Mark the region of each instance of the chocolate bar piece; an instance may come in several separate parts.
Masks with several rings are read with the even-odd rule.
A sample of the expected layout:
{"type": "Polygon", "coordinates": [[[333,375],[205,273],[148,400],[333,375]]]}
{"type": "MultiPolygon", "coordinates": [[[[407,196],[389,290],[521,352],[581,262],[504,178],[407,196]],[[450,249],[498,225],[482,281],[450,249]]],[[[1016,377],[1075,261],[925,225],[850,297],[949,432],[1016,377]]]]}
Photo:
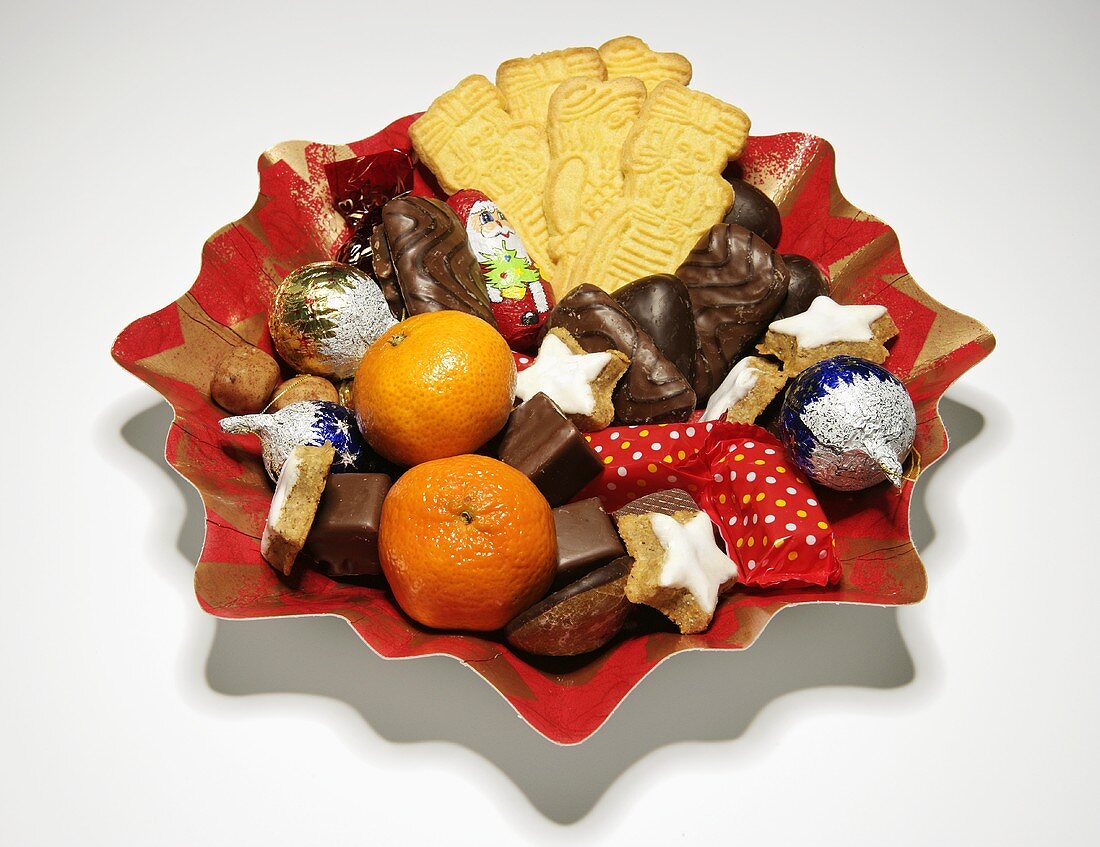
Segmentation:
{"type": "Polygon", "coordinates": [[[698,340],[693,386],[699,401],[703,403],[720,384],[732,366],[757,340],[782,304],[788,292],[789,273],[782,258],[761,238],[740,226],[722,223],[713,226],[698,243],[676,274],[687,286],[693,309],[698,340]]]}
{"type": "Polygon", "coordinates": [[[619,350],[630,359],[630,367],[620,381],[613,396],[617,423],[634,424],[686,421],[695,407],[696,398],[689,381],[620,304],[606,292],[594,285],[584,284],[573,289],[551,310],[546,327],[560,327],[568,331],[587,352],[601,352],[613,349],[619,350]]]}
{"type": "Polygon", "coordinates": [[[609,517],[604,510],[599,498],[591,498],[559,506],[553,512],[558,551],[557,570],[552,588],[556,590],[614,559],[625,555],[625,548],[609,517]]]}
{"type": "Polygon", "coordinates": [[[658,274],[639,279],[617,290],[612,296],[650,337],[659,349],[690,382],[694,375],[694,360],[697,343],[693,312],[687,289],[683,282],[670,274],[658,274]]]}
{"type": "Polygon", "coordinates": [[[466,232],[455,213],[444,203],[433,198],[405,196],[388,201],[383,209],[383,231],[396,272],[398,286],[409,315],[442,310],[458,310],[477,316],[496,327],[481,271],[468,245],[466,232]]]}
{"type": "Polygon", "coordinates": [[[616,519],[626,515],[641,515],[657,513],[671,516],[678,512],[695,512],[700,511],[700,507],[687,491],[680,489],[668,489],[643,496],[625,505],[613,514],[616,519]]]}
{"type": "Polygon", "coordinates": [[[306,542],[305,553],[313,559],[318,570],[331,576],[349,576],[372,575],[380,573],[377,538],[383,502],[391,484],[390,477],[380,473],[346,473],[331,475],[324,490],[316,516],[306,542]]]}
{"type": "Polygon", "coordinates": [[[634,560],[623,557],[588,574],[521,613],[507,625],[505,632],[508,642],[513,646],[535,655],[558,656],[579,655],[602,647],[620,631],[632,607],[625,595],[625,585],[634,560]]]}
{"type": "Polygon", "coordinates": [[[515,409],[506,425],[498,450],[499,460],[523,472],[543,494],[551,506],[557,506],[570,499],[601,472],[603,465],[599,457],[580,431],[545,394],[538,393],[515,409]]]}
{"type": "Polygon", "coordinates": [[[816,264],[808,258],[794,254],[781,254],[790,276],[787,295],[775,316],[774,321],[805,312],[817,296],[828,296],[830,292],[828,281],[816,264]]]}

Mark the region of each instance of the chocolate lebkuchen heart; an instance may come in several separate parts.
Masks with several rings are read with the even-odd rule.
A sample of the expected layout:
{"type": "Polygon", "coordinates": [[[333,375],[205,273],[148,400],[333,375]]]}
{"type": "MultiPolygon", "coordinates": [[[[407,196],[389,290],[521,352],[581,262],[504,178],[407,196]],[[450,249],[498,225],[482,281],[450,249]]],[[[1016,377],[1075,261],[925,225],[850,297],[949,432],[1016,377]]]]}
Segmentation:
{"type": "Polygon", "coordinates": [[[690,298],[683,282],[670,274],[657,274],[639,279],[615,291],[613,297],[652,339],[660,351],[669,358],[689,381],[693,379],[697,340],[690,298]]]}
{"type": "Polygon", "coordinates": [[[613,395],[616,422],[627,425],[687,420],[695,406],[695,394],[688,380],[680,371],[658,348],[650,337],[618,302],[602,289],[590,284],[583,284],[570,291],[551,311],[546,324],[547,328],[560,327],[568,331],[587,353],[616,349],[630,358],[630,366],[620,381],[613,395]]]}
{"type": "Polygon", "coordinates": [[[721,223],[714,226],[702,237],[675,275],[686,284],[693,309],[698,340],[693,387],[700,402],[705,401],[718,386],[734,364],[755,342],[783,303],[788,291],[789,273],[783,260],[764,240],[742,227],[733,224],[721,223]]]}

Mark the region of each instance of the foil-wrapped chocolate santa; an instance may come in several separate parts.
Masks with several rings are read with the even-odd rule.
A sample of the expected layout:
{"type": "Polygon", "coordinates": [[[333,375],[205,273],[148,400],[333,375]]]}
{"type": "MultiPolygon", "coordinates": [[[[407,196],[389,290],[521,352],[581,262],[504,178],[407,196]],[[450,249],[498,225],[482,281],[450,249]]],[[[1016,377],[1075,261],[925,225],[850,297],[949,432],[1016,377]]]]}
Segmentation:
{"type": "Polygon", "coordinates": [[[530,257],[521,239],[498,206],[481,191],[467,189],[452,195],[447,201],[466,227],[468,243],[480,266],[485,281],[492,310],[500,331],[513,349],[525,351],[534,347],[541,328],[554,304],[551,287],[542,278],[540,270],[530,257]]]}

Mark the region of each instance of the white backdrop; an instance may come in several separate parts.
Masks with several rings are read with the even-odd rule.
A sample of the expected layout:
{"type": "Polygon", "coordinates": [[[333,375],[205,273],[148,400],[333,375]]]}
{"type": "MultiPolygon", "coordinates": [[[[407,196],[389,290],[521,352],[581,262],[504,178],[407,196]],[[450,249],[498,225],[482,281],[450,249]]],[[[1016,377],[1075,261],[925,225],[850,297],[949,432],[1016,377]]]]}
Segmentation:
{"type": "Polygon", "coordinates": [[[0,844],[244,844],[403,843],[715,843],[762,844],[1097,843],[1097,599],[1095,414],[1096,206],[1096,3],[920,3],[903,12],[875,2],[444,4],[390,2],[121,4],[6,3],[0,10],[3,290],[12,308],[4,345],[3,606],[0,624],[0,844]],[[782,614],[747,654],[679,656],[646,680],[598,735],[579,748],[557,749],[533,734],[477,676],[446,659],[383,663],[336,620],[218,623],[196,607],[190,581],[203,530],[197,498],[160,459],[169,413],[154,393],[109,362],[108,347],[122,325],[175,299],[195,278],[203,239],[252,205],[257,155],[280,139],[355,140],[424,105],[460,78],[515,55],[604,40],[629,31],[692,58],[696,86],[744,107],[759,134],[805,129],[834,142],[844,194],[896,227],[912,274],[934,296],[985,321],[999,337],[998,351],[951,390],[943,408],[954,449],[920,486],[913,523],[931,581],[927,601],[902,611],[811,607],[782,614]]]}

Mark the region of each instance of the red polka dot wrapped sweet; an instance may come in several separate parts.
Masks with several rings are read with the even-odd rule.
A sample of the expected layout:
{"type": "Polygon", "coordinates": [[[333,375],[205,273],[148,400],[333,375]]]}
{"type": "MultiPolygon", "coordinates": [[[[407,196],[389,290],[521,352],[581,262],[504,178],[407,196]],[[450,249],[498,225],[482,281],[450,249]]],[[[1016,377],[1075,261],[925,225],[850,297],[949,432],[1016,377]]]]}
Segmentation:
{"type": "Polygon", "coordinates": [[[587,436],[593,448],[604,462],[604,472],[577,496],[599,496],[608,510],[614,510],[650,492],[676,487],[689,491],[716,525],[737,568],[740,583],[747,586],[805,585],[822,586],[836,583],[842,576],[831,525],[807,480],[793,466],[779,441],[764,429],[750,425],[720,422],[692,423],[610,428],[587,436]]]}

